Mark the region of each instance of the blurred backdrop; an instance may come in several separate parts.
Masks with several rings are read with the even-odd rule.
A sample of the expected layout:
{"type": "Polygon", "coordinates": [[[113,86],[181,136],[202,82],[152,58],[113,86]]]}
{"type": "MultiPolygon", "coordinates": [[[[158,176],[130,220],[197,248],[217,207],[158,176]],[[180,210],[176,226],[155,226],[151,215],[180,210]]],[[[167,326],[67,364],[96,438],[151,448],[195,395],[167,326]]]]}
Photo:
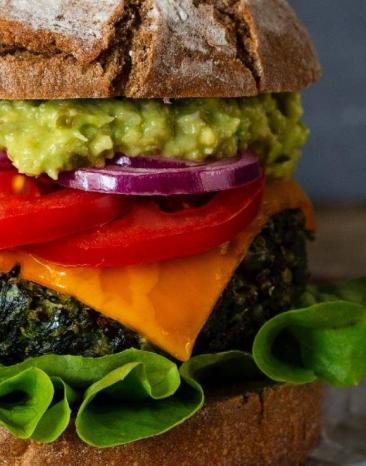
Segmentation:
{"type": "Polygon", "coordinates": [[[315,278],[340,279],[366,275],[366,0],[289,0],[309,30],[319,51],[324,73],[322,81],[304,93],[305,121],[310,126],[312,133],[301,163],[298,178],[317,205],[317,220],[319,227],[316,240],[310,248],[311,269],[315,278]]]}
{"type": "Polygon", "coordinates": [[[322,81],[304,94],[305,109],[306,109],[305,120],[312,130],[312,136],[305,150],[298,177],[313,198],[317,202],[336,201],[366,201],[366,0],[289,0],[310,31],[320,54],[324,75],[322,81]]]}

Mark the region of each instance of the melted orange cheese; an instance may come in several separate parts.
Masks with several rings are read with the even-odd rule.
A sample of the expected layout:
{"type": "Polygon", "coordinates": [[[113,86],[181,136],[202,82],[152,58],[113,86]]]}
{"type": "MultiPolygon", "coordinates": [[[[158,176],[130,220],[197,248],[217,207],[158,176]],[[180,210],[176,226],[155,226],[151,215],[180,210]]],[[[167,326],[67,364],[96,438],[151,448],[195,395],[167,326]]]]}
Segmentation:
{"type": "Polygon", "coordinates": [[[152,343],[180,360],[187,360],[191,355],[196,338],[207,320],[215,305],[239,264],[245,256],[252,242],[273,215],[287,209],[301,208],[305,213],[309,230],[314,228],[313,211],[309,200],[300,187],[293,181],[282,181],[269,184],[265,189],[263,204],[259,214],[249,227],[228,244],[205,253],[189,257],[169,260],[164,262],[111,269],[75,268],[65,268],[20,252],[0,252],[0,271],[9,272],[15,264],[21,265],[21,274],[24,279],[38,283],[56,291],[70,295],[92,308],[134,330],[145,337],[152,343]]]}

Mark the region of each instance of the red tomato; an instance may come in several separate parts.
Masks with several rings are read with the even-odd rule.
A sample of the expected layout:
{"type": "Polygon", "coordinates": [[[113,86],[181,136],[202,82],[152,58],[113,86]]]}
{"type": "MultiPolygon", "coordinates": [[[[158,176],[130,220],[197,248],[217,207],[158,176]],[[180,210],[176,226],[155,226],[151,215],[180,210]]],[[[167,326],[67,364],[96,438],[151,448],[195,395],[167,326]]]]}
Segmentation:
{"type": "Polygon", "coordinates": [[[0,174],[0,249],[13,248],[19,246],[55,240],[59,238],[100,226],[119,217],[125,210],[127,201],[125,197],[81,192],[69,189],[63,189],[59,191],[43,194],[36,181],[13,172],[5,172],[0,174]]]}
{"type": "Polygon", "coordinates": [[[36,182],[32,179],[23,175],[17,174],[12,171],[6,171],[4,172],[0,172],[0,195],[9,195],[29,197],[38,197],[41,193],[39,188],[36,182]]]}
{"type": "Polygon", "coordinates": [[[260,207],[264,184],[264,176],[262,178],[242,188],[216,194],[206,204],[196,207],[188,207],[173,213],[162,211],[157,201],[131,197],[131,207],[121,218],[97,230],[76,235],[50,243],[29,248],[28,250],[42,258],[67,266],[87,266],[99,268],[106,268],[158,261],[201,253],[216,247],[232,239],[241,231],[247,227],[256,216],[260,207]]]}

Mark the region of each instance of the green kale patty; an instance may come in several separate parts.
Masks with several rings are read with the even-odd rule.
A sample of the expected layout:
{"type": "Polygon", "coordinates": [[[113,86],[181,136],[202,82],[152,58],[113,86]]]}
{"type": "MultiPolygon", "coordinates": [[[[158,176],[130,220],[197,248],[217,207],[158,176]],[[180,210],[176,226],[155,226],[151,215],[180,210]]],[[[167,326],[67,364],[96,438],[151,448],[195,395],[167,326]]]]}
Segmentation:
{"type": "Polygon", "coordinates": [[[72,298],[58,293],[28,281],[19,278],[19,269],[15,269],[9,274],[0,274],[0,363],[9,364],[20,362],[27,358],[50,353],[92,356],[96,357],[118,352],[130,347],[140,347],[138,334],[128,330],[118,323],[106,318],[72,298]]]}
{"type": "Polygon", "coordinates": [[[306,242],[310,235],[305,229],[305,217],[301,210],[291,210],[279,214],[273,217],[254,241],[245,259],[238,268],[196,341],[195,353],[211,353],[235,349],[250,350],[255,336],[261,326],[267,321],[279,313],[293,308],[301,295],[305,290],[309,277],[307,258],[306,242]]]}
{"type": "MultiPolygon", "coordinates": [[[[232,349],[249,349],[256,333],[262,324],[277,313],[290,309],[304,290],[308,280],[305,221],[303,213],[298,210],[284,212],[273,217],[253,243],[247,256],[234,275],[198,338],[195,348],[195,353],[215,352],[232,349]]],[[[116,322],[106,318],[74,299],[57,293],[46,288],[24,280],[19,277],[19,269],[14,269],[10,274],[0,274],[0,364],[14,364],[27,358],[50,353],[80,355],[96,357],[118,352],[130,347],[141,348],[145,342],[138,335],[116,322]]]]}

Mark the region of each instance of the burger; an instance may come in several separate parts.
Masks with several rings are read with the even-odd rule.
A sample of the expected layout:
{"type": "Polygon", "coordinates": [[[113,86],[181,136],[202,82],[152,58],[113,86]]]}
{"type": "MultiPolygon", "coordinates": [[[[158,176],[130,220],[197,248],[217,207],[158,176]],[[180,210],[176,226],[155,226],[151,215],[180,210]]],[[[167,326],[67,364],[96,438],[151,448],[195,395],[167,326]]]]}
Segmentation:
{"type": "Polygon", "coordinates": [[[305,29],[285,0],[51,0],[0,0],[0,465],[203,465],[302,465],[321,432],[322,383],[345,387],[357,384],[366,376],[366,282],[362,279],[347,283],[311,285],[306,248],[316,233],[312,204],[292,176],[309,133],[302,120],[303,110],[299,92],[320,78],[320,61],[305,29]]]}

